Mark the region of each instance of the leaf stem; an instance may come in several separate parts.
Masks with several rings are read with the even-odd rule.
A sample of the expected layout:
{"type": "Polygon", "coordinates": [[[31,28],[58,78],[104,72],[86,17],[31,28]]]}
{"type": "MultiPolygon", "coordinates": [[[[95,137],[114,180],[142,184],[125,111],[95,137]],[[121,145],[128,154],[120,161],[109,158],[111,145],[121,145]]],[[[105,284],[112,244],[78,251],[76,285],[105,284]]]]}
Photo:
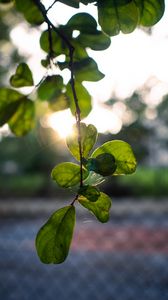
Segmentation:
{"type": "Polygon", "coordinates": [[[81,114],[80,110],[77,96],[75,86],[74,72],[73,63],[73,57],[75,49],[74,48],[69,51],[70,60],[69,62],[69,66],[71,73],[71,77],[70,82],[72,90],[74,100],[76,108],[76,112],[75,115],[76,119],[76,123],[78,134],[78,143],[79,149],[80,167],[80,187],[84,186],[83,185],[83,175],[82,160],[83,162],[82,155],[82,151],[81,134],[81,114]]]}
{"type": "MultiPolygon", "coordinates": [[[[69,67],[71,74],[70,82],[73,95],[74,103],[75,101],[76,111],[75,115],[76,119],[76,123],[78,134],[79,155],[80,159],[80,187],[84,186],[83,185],[83,175],[82,160],[83,162],[82,155],[82,151],[81,132],[81,112],[79,106],[78,100],[75,87],[74,65],[74,60],[73,62],[75,48],[73,46],[66,36],[64,34],[62,31],[55,27],[48,17],[47,14],[49,9],[54,5],[56,1],[54,1],[52,5],[46,10],[44,5],[42,4],[40,0],[33,0],[41,12],[44,18],[44,20],[47,24],[48,26],[49,36],[49,40],[50,54],[52,51],[52,41],[51,28],[56,32],[65,43],[69,51],[69,67]]],[[[73,203],[77,200],[78,196],[77,194],[73,203]]]]}
{"type": "Polygon", "coordinates": [[[72,205],[73,206],[76,200],[77,202],[79,195],[77,194],[73,200],[70,205],[72,205]]]}

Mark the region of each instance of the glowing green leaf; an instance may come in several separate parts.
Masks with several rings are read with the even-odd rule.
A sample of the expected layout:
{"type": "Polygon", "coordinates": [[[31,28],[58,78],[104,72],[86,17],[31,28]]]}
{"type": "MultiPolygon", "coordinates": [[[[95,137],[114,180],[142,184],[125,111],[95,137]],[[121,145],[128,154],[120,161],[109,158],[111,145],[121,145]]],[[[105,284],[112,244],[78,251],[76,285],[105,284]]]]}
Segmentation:
{"type": "Polygon", "coordinates": [[[107,194],[101,192],[99,197],[97,201],[96,202],[92,202],[90,201],[86,198],[82,196],[78,197],[80,198],[78,199],[80,204],[92,212],[100,222],[104,223],[108,221],[109,219],[109,212],[111,205],[111,201],[110,197],[106,195],[107,194]]]}
{"type": "Polygon", "coordinates": [[[105,181],[105,178],[99,174],[96,173],[92,171],[91,172],[90,170],[89,175],[84,181],[84,184],[87,185],[97,186],[98,185],[105,181]]]}
{"type": "Polygon", "coordinates": [[[65,94],[61,92],[59,93],[61,94],[58,93],[53,100],[50,100],[49,105],[50,109],[53,109],[51,110],[55,112],[58,111],[64,110],[70,107],[69,106],[68,100],[66,94],[65,94]]]}
{"type": "Polygon", "coordinates": [[[29,23],[37,25],[41,24],[44,20],[42,14],[38,8],[33,0],[25,0],[23,5],[23,0],[15,0],[16,8],[17,10],[23,14],[25,18],[29,23]]]}
{"type": "Polygon", "coordinates": [[[135,2],[138,7],[140,11],[140,19],[139,23],[144,26],[152,26],[160,20],[163,15],[165,8],[164,0],[135,0],[135,2]]]}
{"type": "Polygon", "coordinates": [[[54,75],[52,76],[47,76],[40,86],[39,85],[38,92],[38,96],[42,101],[45,100],[49,101],[56,100],[54,99],[62,93],[63,83],[63,78],[59,75],[54,75]]]}
{"type": "MultiPolygon", "coordinates": [[[[82,156],[83,158],[87,158],[97,139],[97,130],[94,125],[89,124],[88,127],[85,123],[81,123],[80,131],[81,139],[82,156]]],[[[76,126],[76,124],[73,129],[73,131],[72,135],[68,136],[66,140],[67,144],[68,147],[73,156],[78,160],[80,160],[79,150],[78,137],[78,130],[76,126]]]]}
{"type": "Polygon", "coordinates": [[[97,64],[92,58],[88,57],[87,58],[80,60],[82,61],[74,62],[74,72],[76,80],[80,82],[85,81],[98,81],[104,78],[104,74],[99,71],[97,65],[97,64]]]}
{"type": "MultiPolygon", "coordinates": [[[[66,188],[74,186],[80,183],[80,166],[76,164],[69,162],[64,162],[66,163],[61,163],[56,166],[52,171],[51,176],[54,181],[60,186],[66,188]]],[[[84,169],[83,170],[83,179],[85,179],[88,175],[88,171],[84,169]]]]}
{"type": "Polygon", "coordinates": [[[81,195],[88,199],[89,201],[93,202],[97,201],[100,195],[100,192],[96,187],[87,185],[88,186],[84,186],[79,189],[79,195],[81,195]]]}
{"type": "Polygon", "coordinates": [[[101,26],[103,31],[110,36],[112,36],[116,35],[120,33],[120,31],[124,33],[129,33],[133,31],[137,26],[139,19],[139,10],[136,5],[134,0],[98,0],[98,19],[100,26],[101,26]]]}
{"type": "MultiPolygon", "coordinates": [[[[81,119],[87,117],[90,112],[92,108],[91,101],[91,97],[87,90],[86,89],[81,83],[77,82],[75,82],[75,88],[78,100],[78,104],[81,112],[81,119]]],[[[69,104],[72,114],[75,115],[76,111],[76,106],[75,104],[73,95],[72,90],[70,83],[68,83],[68,84],[66,87],[66,94],[69,100],[69,104]]]]}
{"type": "Polygon", "coordinates": [[[14,134],[18,136],[22,136],[26,134],[31,130],[32,130],[35,124],[35,107],[33,101],[30,100],[25,97],[20,103],[17,110],[10,119],[8,123],[11,130],[14,134]]]}
{"type": "Polygon", "coordinates": [[[36,247],[37,253],[39,257],[42,262],[47,264],[51,263],[58,264],[64,262],[68,254],[73,234],[74,227],[75,223],[75,207],[70,205],[62,208],[53,213],[49,219],[42,227],[39,231],[36,238],[36,247]]]}
{"type": "Polygon", "coordinates": [[[11,76],[10,80],[10,84],[14,87],[19,88],[17,87],[32,86],[34,84],[33,81],[32,73],[30,69],[26,63],[20,63],[17,68],[15,74],[11,76]]]}
{"type": "Polygon", "coordinates": [[[0,126],[1,126],[8,122],[8,121],[13,115],[17,110],[21,100],[22,99],[25,97],[24,95],[12,89],[6,88],[0,88],[0,126]]]}
{"type": "Polygon", "coordinates": [[[94,172],[99,174],[103,176],[107,176],[112,175],[115,171],[117,166],[115,160],[114,156],[109,153],[103,153],[101,154],[100,154],[94,158],[90,158],[87,163],[86,166],[86,168],[90,171],[94,171],[94,172]]]}
{"type": "Polygon", "coordinates": [[[7,88],[1,88],[0,91],[0,126],[1,126],[6,123],[8,123],[10,127],[10,128],[15,135],[20,136],[24,135],[30,131],[34,126],[35,109],[34,104],[31,100],[30,100],[24,95],[14,90],[7,88]]]}
{"type": "Polygon", "coordinates": [[[95,158],[99,155],[103,153],[109,153],[114,156],[117,167],[114,173],[114,175],[129,174],[135,172],[136,168],[136,160],[133,152],[131,146],[127,143],[123,141],[118,140],[115,140],[107,142],[98,148],[93,152],[92,157],[95,158]]]}

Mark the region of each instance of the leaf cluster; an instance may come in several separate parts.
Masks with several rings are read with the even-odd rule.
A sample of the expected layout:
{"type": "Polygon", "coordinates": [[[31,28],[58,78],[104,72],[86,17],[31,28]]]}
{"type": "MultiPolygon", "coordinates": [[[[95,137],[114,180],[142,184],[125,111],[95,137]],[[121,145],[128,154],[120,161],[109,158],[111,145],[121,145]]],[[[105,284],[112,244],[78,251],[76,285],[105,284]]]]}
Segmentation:
{"type": "Polygon", "coordinates": [[[110,45],[111,41],[110,37],[121,32],[126,33],[130,33],[138,26],[151,26],[158,22],[164,13],[164,0],[121,0],[117,1],[111,0],[99,0],[95,1],[91,0],[73,0],[69,1],[65,0],[60,0],[63,4],[78,8],[81,3],[85,5],[92,4],[96,5],[98,14],[98,25],[94,17],[87,13],[78,13],[73,15],[65,25],[55,26],[50,21],[47,16],[47,11],[40,0],[26,0],[23,5],[23,0],[0,0],[0,4],[14,3],[15,8],[31,26],[38,26],[45,22],[49,28],[41,33],[40,42],[40,46],[46,53],[46,58],[41,61],[42,65],[47,69],[47,75],[42,78],[40,85],[36,86],[37,93],[35,99],[30,95],[25,95],[15,90],[22,87],[34,86],[33,80],[33,76],[29,67],[25,63],[21,63],[17,66],[15,74],[10,77],[10,84],[14,89],[5,88],[0,88],[0,99],[2,103],[0,105],[0,125],[7,123],[14,134],[20,136],[28,133],[33,127],[35,123],[35,102],[40,101],[46,101],[50,110],[55,111],[63,110],[69,108],[75,117],[76,111],[76,107],[71,86],[71,78],[68,84],[64,84],[64,78],[60,75],[54,75],[58,67],[61,70],[68,69],[72,71],[70,55],[70,50],[74,49],[73,58],[73,75],[75,83],[76,94],[81,96],[78,99],[78,105],[81,113],[80,118],[83,119],[89,114],[92,108],[91,96],[83,84],[83,81],[100,81],[105,75],[99,70],[96,61],[88,55],[88,49],[98,51],[107,49],[110,45]],[[59,56],[64,54],[64,61],[59,61],[59,56]],[[49,70],[53,72],[53,66],[55,67],[53,76],[49,70]],[[23,107],[25,112],[25,116],[23,116],[23,107]],[[100,24],[101,30],[97,29],[100,24]]]}
{"type": "MultiPolygon", "coordinates": [[[[75,220],[75,211],[74,204],[76,200],[84,207],[93,213],[98,220],[103,223],[108,221],[111,204],[111,200],[109,196],[99,190],[98,185],[106,176],[122,175],[127,174],[132,174],[136,168],[136,160],[132,150],[129,144],[123,141],[117,140],[110,141],[97,148],[94,152],[90,153],[97,139],[97,130],[93,125],[89,124],[81,123],[81,132],[82,160],[82,166],[83,170],[82,175],[82,185],[80,185],[81,176],[80,171],[80,165],[76,163],[64,162],[57,165],[53,168],[51,175],[52,179],[62,188],[73,188],[77,193],[75,198],[71,205],[55,212],[50,218],[46,224],[42,227],[37,235],[36,244],[38,254],[42,262],[47,263],[61,263],[67,257],[72,237],[75,220]]],[[[78,136],[78,129],[75,125],[74,130],[71,136],[66,139],[67,146],[71,153],[78,162],[80,162],[78,136]]]]}

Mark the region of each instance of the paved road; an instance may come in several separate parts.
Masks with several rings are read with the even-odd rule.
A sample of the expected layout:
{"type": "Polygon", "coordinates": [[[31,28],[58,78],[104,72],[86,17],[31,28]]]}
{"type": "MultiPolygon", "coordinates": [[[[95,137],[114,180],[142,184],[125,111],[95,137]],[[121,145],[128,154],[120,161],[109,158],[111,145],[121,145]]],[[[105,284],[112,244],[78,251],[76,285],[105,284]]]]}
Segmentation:
{"type": "Polygon", "coordinates": [[[138,215],[136,216],[126,216],[122,218],[114,218],[108,223],[103,225],[96,222],[91,218],[85,217],[82,219],[78,220],[71,252],[66,262],[61,265],[44,265],[40,263],[35,252],[34,243],[35,236],[39,228],[47,218],[20,219],[10,218],[0,220],[0,300],[48,300],[52,299],[61,300],[139,300],[168,300],[168,222],[165,215],[143,216],[138,215]]]}

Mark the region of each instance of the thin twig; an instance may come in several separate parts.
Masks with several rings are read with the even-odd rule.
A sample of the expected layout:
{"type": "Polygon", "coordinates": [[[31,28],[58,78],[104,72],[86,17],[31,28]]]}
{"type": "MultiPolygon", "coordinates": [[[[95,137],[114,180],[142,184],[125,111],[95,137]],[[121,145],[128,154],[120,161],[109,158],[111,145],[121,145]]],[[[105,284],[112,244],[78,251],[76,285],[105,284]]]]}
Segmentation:
{"type": "Polygon", "coordinates": [[[39,1],[41,0],[33,0],[34,2],[37,6],[41,12],[43,16],[44,20],[47,24],[48,26],[49,24],[52,28],[60,37],[65,43],[67,46],[70,52],[70,49],[74,49],[74,48],[71,43],[70,43],[68,39],[59,29],[54,26],[54,25],[50,20],[47,15],[47,10],[46,10],[44,5],[39,1]]]}

